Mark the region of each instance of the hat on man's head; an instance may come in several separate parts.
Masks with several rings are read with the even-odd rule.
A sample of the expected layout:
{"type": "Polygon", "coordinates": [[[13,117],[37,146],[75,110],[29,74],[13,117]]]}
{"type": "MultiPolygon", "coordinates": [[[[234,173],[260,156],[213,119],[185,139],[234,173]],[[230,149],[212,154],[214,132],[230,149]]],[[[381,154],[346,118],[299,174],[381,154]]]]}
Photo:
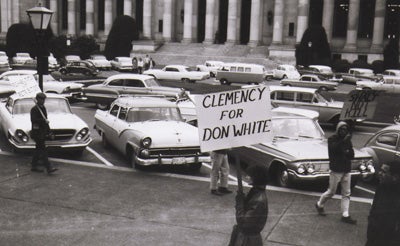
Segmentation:
{"type": "Polygon", "coordinates": [[[38,92],[36,95],[36,99],[41,98],[41,99],[45,99],[47,97],[45,93],[41,92],[38,92]]]}
{"type": "Polygon", "coordinates": [[[348,129],[348,125],[345,121],[342,121],[338,122],[338,123],[336,127],[336,131],[337,131],[342,127],[347,127],[348,129]]]}

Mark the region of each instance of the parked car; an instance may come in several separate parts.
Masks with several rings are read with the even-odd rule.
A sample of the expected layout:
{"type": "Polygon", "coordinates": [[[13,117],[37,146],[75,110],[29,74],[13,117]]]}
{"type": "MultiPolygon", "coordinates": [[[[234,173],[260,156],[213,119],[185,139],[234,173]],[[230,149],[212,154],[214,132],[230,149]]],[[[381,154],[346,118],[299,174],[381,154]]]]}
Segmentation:
{"type": "Polygon", "coordinates": [[[301,75],[306,74],[312,74],[324,76],[327,79],[333,78],[334,76],[334,74],[331,67],[330,66],[322,65],[310,65],[306,67],[304,67],[302,66],[297,68],[297,69],[301,75]]]}
{"type": "Polygon", "coordinates": [[[344,104],[343,102],[329,100],[324,97],[317,89],[297,87],[275,86],[270,86],[271,101],[275,103],[280,106],[295,108],[305,109],[317,111],[319,114],[319,122],[322,123],[336,124],[339,121],[342,108],[344,104]]]}
{"type": "Polygon", "coordinates": [[[342,78],[341,82],[344,83],[348,83],[356,85],[356,82],[360,80],[373,80],[377,79],[372,69],[358,68],[350,68],[348,72],[349,73],[343,73],[341,76],[342,78]]]}
{"type": "Polygon", "coordinates": [[[207,79],[210,77],[209,72],[206,72],[194,71],[187,66],[181,65],[168,65],[161,69],[150,69],[143,72],[143,74],[149,75],[154,77],[159,80],[172,80],[186,82],[193,82],[207,79]]]}
{"type": "Polygon", "coordinates": [[[393,124],[382,129],[376,132],[364,145],[365,146],[361,149],[367,152],[373,157],[376,173],[378,173],[382,165],[382,164],[390,162],[395,161],[399,162],[400,160],[399,149],[400,151],[400,124],[393,124]]]}
{"type": "Polygon", "coordinates": [[[384,76],[378,81],[365,80],[357,81],[356,84],[356,89],[362,90],[363,89],[367,89],[380,90],[391,93],[400,93],[400,76],[384,76]]]}
{"type": "MultiPolygon", "coordinates": [[[[71,99],[80,97],[82,91],[83,85],[79,83],[72,82],[58,81],[53,77],[49,74],[47,75],[43,75],[43,91],[46,93],[53,93],[58,94],[67,98],[71,99]]],[[[27,75],[34,76],[35,81],[39,81],[38,80],[37,70],[12,70],[2,73],[0,76],[0,86],[7,86],[7,87],[11,86],[10,79],[11,76],[22,76],[27,75]]]]}
{"type": "MultiPolygon", "coordinates": [[[[323,131],[316,120],[301,115],[279,112],[272,112],[272,128],[273,140],[270,142],[265,142],[249,146],[238,147],[232,150],[239,158],[242,164],[245,168],[250,165],[262,165],[267,167],[271,178],[278,186],[289,187],[297,183],[318,182],[328,182],[330,173],[327,140],[323,131]]],[[[372,158],[368,153],[355,149],[355,157],[352,161],[352,168],[351,172],[352,180],[353,187],[360,177],[373,175],[373,163],[372,158]]]]}
{"type": "Polygon", "coordinates": [[[291,65],[284,64],[282,65],[277,65],[279,66],[275,69],[273,69],[273,77],[277,79],[298,79],[300,78],[300,74],[297,70],[295,66],[291,65]]]}
{"type": "MultiPolygon", "coordinates": [[[[37,59],[35,58],[33,59],[29,59],[21,63],[16,63],[12,65],[13,69],[37,69],[37,59]]],[[[57,61],[51,53],[48,57],[48,72],[57,71],[59,67],[59,65],[57,61]]]]}
{"type": "Polygon", "coordinates": [[[298,80],[294,79],[282,79],[280,83],[280,85],[285,86],[295,86],[300,87],[317,88],[317,89],[325,91],[330,90],[336,90],[339,83],[335,82],[326,80],[326,78],[321,76],[310,74],[303,74],[298,80]]]}
{"type": "Polygon", "coordinates": [[[12,65],[22,64],[26,62],[28,60],[33,60],[33,58],[31,57],[29,53],[25,53],[23,52],[21,53],[16,53],[16,54],[12,59],[12,65]]]}
{"type": "Polygon", "coordinates": [[[208,72],[210,73],[210,77],[215,77],[218,68],[219,68],[223,66],[224,62],[220,61],[208,60],[209,61],[205,61],[204,64],[198,65],[196,65],[196,69],[197,71],[208,72]]]}
{"type": "Polygon", "coordinates": [[[121,74],[113,75],[109,77],[101,84],[90,85],[90,86],[83,88],[81,100],[88,102],[96,103],[98,109],[106,110],[115,99],[123,95],[153,95],[164,96],[170,99],[180,98],[187,93],[182,89],[162,86],[157,82],[155,78],[147,75],[135,74],[121,74]]]}
{"type": "Polygon", "coordinates": [[[76,55],[66,55],[65,58],[66,62],[78,61],[82,61],[81,60],[80,56],[76,55]]]}
{"type": "MultiPolygon", "coordinates": [[[[71,111],[70,106],[67,99],[58,95],[51,94],[47,94],[47,98],[45,104],[47,110],[50,127],[54,138],[48,138],[46,141],[47,148],[52,149],[66,151],[73,151],[79,155],[92,140],[90,136],[89,128],[86,123],[71,111]]],[[[31,127],[30,116],[30,110],[35,104],[33,97],[17,97],[15,93],[6,100],[0,102],[0,123],[3,133],[8,141],[15,150],[31,150],[35,148],[35,143],[30,136],[31,127]]]]}
{"type": "Polygon", "coordinates": [[[182,120],[178,106],[174,103],[162,98],[140,97],[122,97],[115,100],[108,111],[97,110],[95,114],[95,128],[102,138],[102,142],[105,146],[110,145],[126,156],[132,166],[136,168],[153,165],[183,165],[195,170],[199,170],[204,162],[211,162],[210,157],[208,153],[202,153],[200,149],[198,134],[198,129],[182,120]]]}
{"type": "Polygon", "coordinates": [[[400,77],[400,70],[398,69],[386,69],[388,70],[383,70],[385,71],[381,74],[384,76],[396,76],[400,77]]]}
{"type": "Polygon", "coordinates": [[[94,64],[96,68],[103,70],[111,70],[111,64],[109,60],[108,61],[104,55],[91,55],[88,61],[93,63],[94,64]]]}
{"type": "Polygon", "coordinates": [[[115,57],[114,59],[110,61],[110,62],[112,69],[119,71],[131,71],[133,67],[132,60],[132,58],[128,57],[115,57]]]}
{"type": "Polygon", "coordinates": [[[57,60],[51,52],[50,55],[48,57],[48,67],[49,71],[56,71],[58,70],[60,66],[57,60]]]}
{"type": "Polygon", "coordinates": [[[84,74],[88,76],[96,76],[99,74],[99,70],[95,67],[93,63],[86,61],[71,61],[73,62],[69,62],[64,66],[60,67],[59,72],[64,75],[72,73],[79,73],[84,74]]]}
{"type": "Polygon", "coordinates": [[[266,76],[266,72],[264,66],[258,64],[242,63],[226,63],[218,69],[216,75],[215,80],[220,82],[223,85],[230,85],[231,83],[252,84],[258,84],[264,81],[266,76]]]}
{"type": "Polygon", "coordinates": [[[9,62],[8,57],[4,51],[0,51],[0,71],[7,71],[11,69],[10,66],[9,62]]]}

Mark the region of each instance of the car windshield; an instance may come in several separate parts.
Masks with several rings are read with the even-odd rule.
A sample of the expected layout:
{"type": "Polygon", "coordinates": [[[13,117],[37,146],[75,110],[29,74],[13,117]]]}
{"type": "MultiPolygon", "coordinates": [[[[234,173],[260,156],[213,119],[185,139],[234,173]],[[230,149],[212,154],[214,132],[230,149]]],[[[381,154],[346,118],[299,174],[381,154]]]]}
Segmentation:
{"type": "Polygon", "coordinates": [[[150,79],[146,79],[144,80],[147,86],[150,87],[157,87],[161,85],[153,78],[148,78],[150,79]]]}
{"type": "Polygon", "coordinates": [[[291,139],[316,139],[314,138],[320,139],[324,137],[324,136],[317,124],[317,122],[311,119],[307,118],[281,118],[277,119],[272,119],[272,130],[274,138],[291,139]]]}
{"type": "Polygon", "coordinates": [[[127,122],[133,122],[154,121],[166,120],[171,121],[183,121],[179,109],[174,107],[141,107],[137,108],[133,108],[129,110],[127,118],[127,122]]]}
{"type": "MultiPolygon", "coordinates": [[[[62,98],[47,98],[45,102],[45,106],[48,114],[51,113],[71,113],[70,107],[69,106],[66,100],[62,98]]],[[[20,99],[14,102],[13,113],[14,115],[19,114],[26,114],[30,113],[31,108],[34,106],[34,102],[33,98],[23,98],[25,99],[20,99]]]]}
{"type": "Polygon", "coordinates": [[[29,57],[31,56],[27,53],[17,53],[17,56],[20,57],[29,57]]]}

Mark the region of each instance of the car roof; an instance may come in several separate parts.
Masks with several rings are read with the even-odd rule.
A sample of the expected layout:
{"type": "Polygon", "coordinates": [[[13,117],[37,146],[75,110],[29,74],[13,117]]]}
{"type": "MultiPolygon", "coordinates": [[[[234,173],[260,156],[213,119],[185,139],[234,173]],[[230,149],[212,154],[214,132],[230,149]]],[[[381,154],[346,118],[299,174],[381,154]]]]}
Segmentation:
{"type": "Polygon", "coordinates": [[[380,132],[393,130],[396,131],[400,131],[400,124],[394,124],[390,125],[378,131],[380,132]]]}
{"type": "Polygon", "coordinates": [[[149,76],[151,75],[139,74],[121,73],[120,74],[116,74],[108,77],[106,80],[107,81],[117,79],[138,79],[142,80],[154,78],[155,77],[149,76]]]}
{"type": "Polygon", "coordinates": [[[232,63],[225,63],[222,65],[227,66],[258,66],[263,67],[263,65],[251,63],[246,63],[234,62],[232,63]]]}
{"type": "Polygon", "coordinates": [[[285,91],[302,92],[306,92],[313,93],[319,89],[311,88],[300,87],[290,86],[269,86],[270,90],[270,91],[274,91],[278,90],[285,91]]]}
{"type": "Polygon", "coordinates": [[[309,65],[309,67],[315,68],[330,69],[332,68],[330,66],[322,65],[309,65]]]}
{"type": "Polygon", "coordinates": [[[164,66],[167,67],[176,67],[183,68],[187,68],[189,67],[185,65],[171,64],[169,65],[164,66]]]}
{"type": "Polygon", "coordinates": [[[146,96],[123,96],[118,98],[117,98],[114,103],[122,106],[131,107],[178,107],[176,103],[169,101],[163,97],[159,97],[155,96],[156,97],[146,96]]]}
{"type": "Polygon", "coordinates": [[[373,70],[372,69],[364,68],[351,68],[348,70],[360,71],[369,72],[373,72],[373,70]]]}
{"type": "Polygon", "coordinates": [[[400,71],[400,69],[388,69],[384,70],[385,73],[385,71],[392,72],[399,73],[400,71]]]}
{"type": "MultiPolygon", "coordinates": [[[[28,98],[33,98],[36,96],[34,95],[19,96],[17,93],[14,94],[9,97],[13,98],[13,100],[16,100],[28,98]]],[[[57,98],[64,99],[68,100],[63,96],[58,94],[52,93],[45,93],[48,99],[49,98],[57,98]]]]}
{"type": "Polygon", "coordinates": [[[295,67],[294,65],[286,64],[279,64],[281,65],[277,65],[283,67],[287,67],[294,68],[292,67],[296,68],[295,67]]]}
{"type": "Polygon", "coordinates": [[[4,72],[0,75],[0,76],[9,75],[16,75],[20,74],[29,75],[33,75],[37,74],[37,71],[35,70],[22,69],[18,69],[16,70],[12,70],[4,72]]]}

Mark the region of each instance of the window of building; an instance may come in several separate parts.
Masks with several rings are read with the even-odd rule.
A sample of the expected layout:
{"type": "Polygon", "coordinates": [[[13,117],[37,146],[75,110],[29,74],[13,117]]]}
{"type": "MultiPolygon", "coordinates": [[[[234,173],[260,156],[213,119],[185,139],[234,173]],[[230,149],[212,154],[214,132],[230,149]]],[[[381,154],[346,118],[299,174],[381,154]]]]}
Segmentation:
{"type": "Polygon", "coordinates": [[[358,60],[359,60],[367,62],[367,55],[358,55],[358,60]]]}
{"type": "Polygon", "coordinates": [[[295,23],[291,22],[289,24],[289,29],[288,36],[293,37],[294,35],[294,24],[295,23]]]}
{"type": "Polygon", "coordinates": [[[363,0],[365,1],[360,1],[360,9],[359,13],[360,13],[359,17],[358,34],[358,38],[372,38],[373,31],[373,27],[375,11],[375,0],[363,0]]]}
{"type": "Polygon", "coordinates": [[[158,32],[162,33],[163,31],[163,21],[161,18],[158,22],[158,32]]]}
{"type": "Polygon", "coordinates": [[[97,14],[98,22],[98,30],[104,30],[105,25],[104,21],[105,7],[105,0],[98,0],[98,10],[97,14]]]}
{"type": "Polygon", "coordinates": [[[80,30],[85,30],[86,28],[86,1],[79,1],[80,5],[80,14],[79,12],[80,16],[79,20],[80,22],[80,30]]]}
{"type": "Polygon", "coordinates": [[[397,0],[386,0],[386,5],[385,27],[384,33],[386,38],[391,39],[398,38],[400,33],[400,2],[397,0]]]}
{"type": "Polygon", "coordinates": [[[336,0],[334,6],[334,12],[333,25],[332,36],[335,37],[346,37],[347,31],[348,14],[349,6],[349,0],[336,0]]]}
{"type": "Polygon", "coordinates": [[[61,29],[63,30],[67,30],[68,28],[68,1],[66,0],[62,0],[61,5],[61,29]]]}

